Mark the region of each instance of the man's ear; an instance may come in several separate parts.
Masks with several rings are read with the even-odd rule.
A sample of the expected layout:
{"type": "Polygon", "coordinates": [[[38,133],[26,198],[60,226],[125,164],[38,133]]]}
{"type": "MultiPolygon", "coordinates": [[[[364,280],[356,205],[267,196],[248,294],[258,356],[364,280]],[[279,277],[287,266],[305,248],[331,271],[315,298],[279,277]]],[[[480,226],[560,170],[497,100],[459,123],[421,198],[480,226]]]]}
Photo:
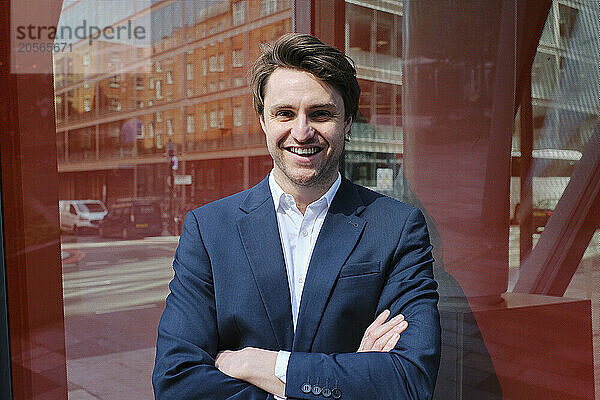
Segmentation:
{"type": "Polygon", "coordinates": [[[353,120],[352,116],[350,116],[346,119],[344,129],[344,134],[347,135],[349,134],[353,120]]]}
{"type": "Polygon", "coordinates": [[[266,128],[265,124],[264,117],[263,115],[259,115],[259,120],[261,127],[263,131],[263,133],[267,134],[266,133],[266,128]]]}

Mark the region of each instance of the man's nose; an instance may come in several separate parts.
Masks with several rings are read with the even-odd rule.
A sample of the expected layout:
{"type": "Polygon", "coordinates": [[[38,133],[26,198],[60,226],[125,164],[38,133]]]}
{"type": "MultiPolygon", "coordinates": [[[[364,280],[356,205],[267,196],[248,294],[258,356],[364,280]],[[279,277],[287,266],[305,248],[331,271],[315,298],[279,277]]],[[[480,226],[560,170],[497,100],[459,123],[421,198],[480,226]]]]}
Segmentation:
{"type": "Polygon", "coordinates": [[[300,143],[308,141],[314,137],[316,132],[314,128],[310,124],[307,118],[303,115],[299,115],[295,122],[294,126],[291,129],[291,135],[296,141],[300,143]]]}

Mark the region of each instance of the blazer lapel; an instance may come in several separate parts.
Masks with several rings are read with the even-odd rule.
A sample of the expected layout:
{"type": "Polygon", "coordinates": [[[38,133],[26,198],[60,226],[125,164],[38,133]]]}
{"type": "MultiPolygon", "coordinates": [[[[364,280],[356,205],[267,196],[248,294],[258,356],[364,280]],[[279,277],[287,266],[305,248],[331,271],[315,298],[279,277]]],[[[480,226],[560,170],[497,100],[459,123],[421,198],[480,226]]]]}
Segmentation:
{"type": "Polygon", "coordinates": [[[364,205],[354,185],[350,182],[343,178],[340,186],[326,217],[314,248],[308,270],[302,295],[292,351],[310,352],[317,329],[332,289],[340,270],[355,246],[367,222],[356,214],[364,209],[364,205]]]}
{"type": "Polygon", "coordinates": [[[240,208],[248,214],[238,220],[238,230],[256,282],[276,339],[280,349],[287,350],[291,349],[294,334],[293,329],[291,304],[286,270],[275,211],[268,183],[268,179],[266,178],[250,191],[240,208]]]}

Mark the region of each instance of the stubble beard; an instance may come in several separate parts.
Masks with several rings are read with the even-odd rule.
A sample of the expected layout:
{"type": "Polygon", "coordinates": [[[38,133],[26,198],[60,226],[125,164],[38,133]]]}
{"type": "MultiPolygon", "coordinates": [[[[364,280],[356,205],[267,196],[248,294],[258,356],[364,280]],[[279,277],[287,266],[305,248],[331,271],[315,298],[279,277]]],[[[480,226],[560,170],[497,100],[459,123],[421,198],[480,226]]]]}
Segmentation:
{"type": "MultiPolygon", "coordinates": [[[[344,148],[343,148],[336,160],[317,167],[312,175],[306,176],[302,173],[302,169],[298,168],[301,173],[297,174],[294,173],[294,169],[289,167],[284,160],[281,153],[276,154],[277,157],[272,157],[277,168],[284,177],[293,185],[307,189],[311,189],[315,190],[324,191],[328,190],[337,177],[340,163],[344,153],[344,148]]],[[[342,144],[345,148],[345,143],[342,144]]]]}

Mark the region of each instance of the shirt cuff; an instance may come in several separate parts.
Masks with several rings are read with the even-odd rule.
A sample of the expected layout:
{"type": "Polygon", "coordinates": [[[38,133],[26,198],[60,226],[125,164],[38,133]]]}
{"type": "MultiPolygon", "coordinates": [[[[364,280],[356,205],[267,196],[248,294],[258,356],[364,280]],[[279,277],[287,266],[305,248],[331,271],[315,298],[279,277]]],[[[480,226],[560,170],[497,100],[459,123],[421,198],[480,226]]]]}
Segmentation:
{"type": "MultiPolygon", "coordinates": [[[[281,380],[285,384],[286,382],[287,369],[289,358],[291,353],[287,351],[279,351],[277,357],[275,366],[275,370],[274,372],[276,377],[281,380]]],[[[276,400],[286,400],[278,396],[274,396],[276,400]]]]}
{"type": "Polygon", "coordinates": [[[291,353],[287,351],[279,351],[277,357],[275,366],[275,370],[274,372],[276,377],[280,379],[284,384],[286,383],[287,369],[288,364],[291,353]]]}

